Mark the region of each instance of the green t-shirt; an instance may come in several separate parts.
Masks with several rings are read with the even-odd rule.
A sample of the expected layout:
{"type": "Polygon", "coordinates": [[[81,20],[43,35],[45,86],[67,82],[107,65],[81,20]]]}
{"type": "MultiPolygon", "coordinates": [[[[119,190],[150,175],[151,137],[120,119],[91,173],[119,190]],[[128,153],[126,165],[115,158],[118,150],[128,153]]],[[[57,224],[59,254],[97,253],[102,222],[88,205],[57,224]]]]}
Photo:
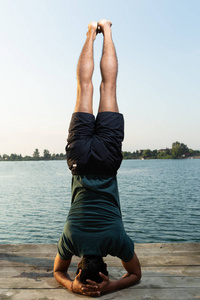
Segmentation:
{"type": "Polygon", "coordinates": [[[70,259],[73,254],[80,257],[86,255],[92,255],[104,257],[108,254],[119,257],[121,259],[126,262],[130,261],[132,259],[134,252],[134,245],[132,241],[126,233],[122,222],[118,189],[116,176],[88,175],[74,175],[72,178],[72,199],[71,206],[63,232],[58,243],[58,252],[61,259],[70,259]]]}

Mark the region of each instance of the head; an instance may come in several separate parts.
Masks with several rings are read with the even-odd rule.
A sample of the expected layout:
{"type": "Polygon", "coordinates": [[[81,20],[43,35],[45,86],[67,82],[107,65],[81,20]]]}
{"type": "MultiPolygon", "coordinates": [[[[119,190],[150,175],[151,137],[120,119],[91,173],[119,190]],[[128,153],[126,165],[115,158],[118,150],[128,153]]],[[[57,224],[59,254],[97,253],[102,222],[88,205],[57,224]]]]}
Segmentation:
{"type": "Polygon", "coordinates": [[[93,280],[94,281],[98,283],[102,282],[103,280],[99,274],[99,271],[107,276],[108,276],[107,267],[102,258],[103,257],[97,256],[91,256],[87,255],[89,256],[83,256],[83,257],[79,263],[78,266],[76,274],[78,274],[80,269],[82,270],[80,278],[82,283],[87,283],[86,280],[87,279],[93,280]]]}

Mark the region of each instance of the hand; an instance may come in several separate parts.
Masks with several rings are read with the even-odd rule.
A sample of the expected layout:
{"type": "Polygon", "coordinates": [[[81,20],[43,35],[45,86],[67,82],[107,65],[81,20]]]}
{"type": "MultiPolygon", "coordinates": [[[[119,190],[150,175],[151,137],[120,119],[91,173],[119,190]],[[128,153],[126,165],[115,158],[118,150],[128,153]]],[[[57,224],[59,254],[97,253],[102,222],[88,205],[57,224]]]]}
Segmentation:
{"type": "Polygon", "coordinates": [[[97,283],[93,281],[88,279],[87,281],[89,284],[84,287],[84,292],[87,291],[92,290],[92,288],[96,290],[96,292],[99,292],[99,297],[101,293],[102,294],[112,291],[111,290],[111,286],[112,284],[110,280],[109,281],[109,277],[100,272],[99,274],[102,278],[103,280],[101,283],[97,283]]]}
{"type": "Polygon", "coordinates": [[[97,285],[94,285],[89,288],[86,287],[88,286],[80,282],[81,268],[78,274],[75,278],[75,281],[74,279],[72,286],[73,284],[73,289],[71,290],[75,293],[76,293],[84,295],[96,297],[94,296],[100,296],[100,294],[97,289],[98,289],[97,285]]]}

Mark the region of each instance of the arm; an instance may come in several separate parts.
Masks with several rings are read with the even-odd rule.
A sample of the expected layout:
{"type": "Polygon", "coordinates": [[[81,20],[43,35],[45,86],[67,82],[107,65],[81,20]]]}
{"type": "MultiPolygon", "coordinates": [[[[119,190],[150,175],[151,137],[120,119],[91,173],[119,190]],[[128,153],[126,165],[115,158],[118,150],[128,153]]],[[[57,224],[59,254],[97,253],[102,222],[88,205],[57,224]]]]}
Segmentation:
{"type": "Polygon", "coordinates": [[[91,286],[98,286],[98,290],[101,294],[104,293],[108,293],[131,286],[139,282],[141,278],[141,270],[139,261],[137,257],[136,253],[134,253],[133,258],[128,262],[121,261],[124,267],[127,272],[123,277],[118,280],[114,281],[110,281],[108,277],[103,274],[100,273],[100,275],[103,279],[103,282],[99,284],[90,280],[87,280],[89,284],[84,289],[86,292],[88,288],[89,290],[91,286]]]}
{"type": "Polygon", "coordinates": [[[89,291],[84,292],[84,289],[85,285],[81,283],[80,279],[81,271],[82,270],[80,270],[78,275],[75,277],[74,281],[72,280],[67,272],[68,269],[71,262],[71,259],[67,260],[62,260],[57,253],[54,263],[54,276],[58,283],[72,292],[80,294],[84,294],[90,296],[99,296],[99,291],[96,291],[96,286],[95,288],[93,287],[88,290],[89,291]]]}
{"type": "Polygon", "coordinates": [[[122,281],[119,283],[119,287],[123,288],[126,287],[131,286],[139,282],[142,276],[141,271],[140,263],[137,256],[135,252],[134,253],[133,258],[128,262],[121,261],[124,267],[127,272],[119,281],[122,281]]]}
{"type": "Polygon", "coordinates": [[[68,269],[71,262],[71,259],[67,260],[62,260],[57,253],[55,260],[54,261],[54,276],[58,283],[66,288],[71,291],[72,291],[72,282],[73,282],[70,277],[68,273],[66,273],[68,269]]]}

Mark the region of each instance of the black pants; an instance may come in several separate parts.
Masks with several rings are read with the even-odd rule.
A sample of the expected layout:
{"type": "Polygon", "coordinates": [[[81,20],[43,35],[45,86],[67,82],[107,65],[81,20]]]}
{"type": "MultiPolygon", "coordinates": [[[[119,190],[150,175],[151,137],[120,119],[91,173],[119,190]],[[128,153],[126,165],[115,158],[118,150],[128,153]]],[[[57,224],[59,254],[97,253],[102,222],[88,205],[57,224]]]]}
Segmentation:
{"type": "Polygon", "coordinates": [[[73,175],[100,174],[103,175],[116,175],[117,171],[120,166],[122,159],[122,153],[121,149],[124,136],[124,120],[122,114],[115,112],[102,112],[98,114],[96,120],[95,119],[94,115],[87,113],[77,112],[72,115],[71,122],[69,128],[69,132],[66,149],[68,166],[73,175]]]}

